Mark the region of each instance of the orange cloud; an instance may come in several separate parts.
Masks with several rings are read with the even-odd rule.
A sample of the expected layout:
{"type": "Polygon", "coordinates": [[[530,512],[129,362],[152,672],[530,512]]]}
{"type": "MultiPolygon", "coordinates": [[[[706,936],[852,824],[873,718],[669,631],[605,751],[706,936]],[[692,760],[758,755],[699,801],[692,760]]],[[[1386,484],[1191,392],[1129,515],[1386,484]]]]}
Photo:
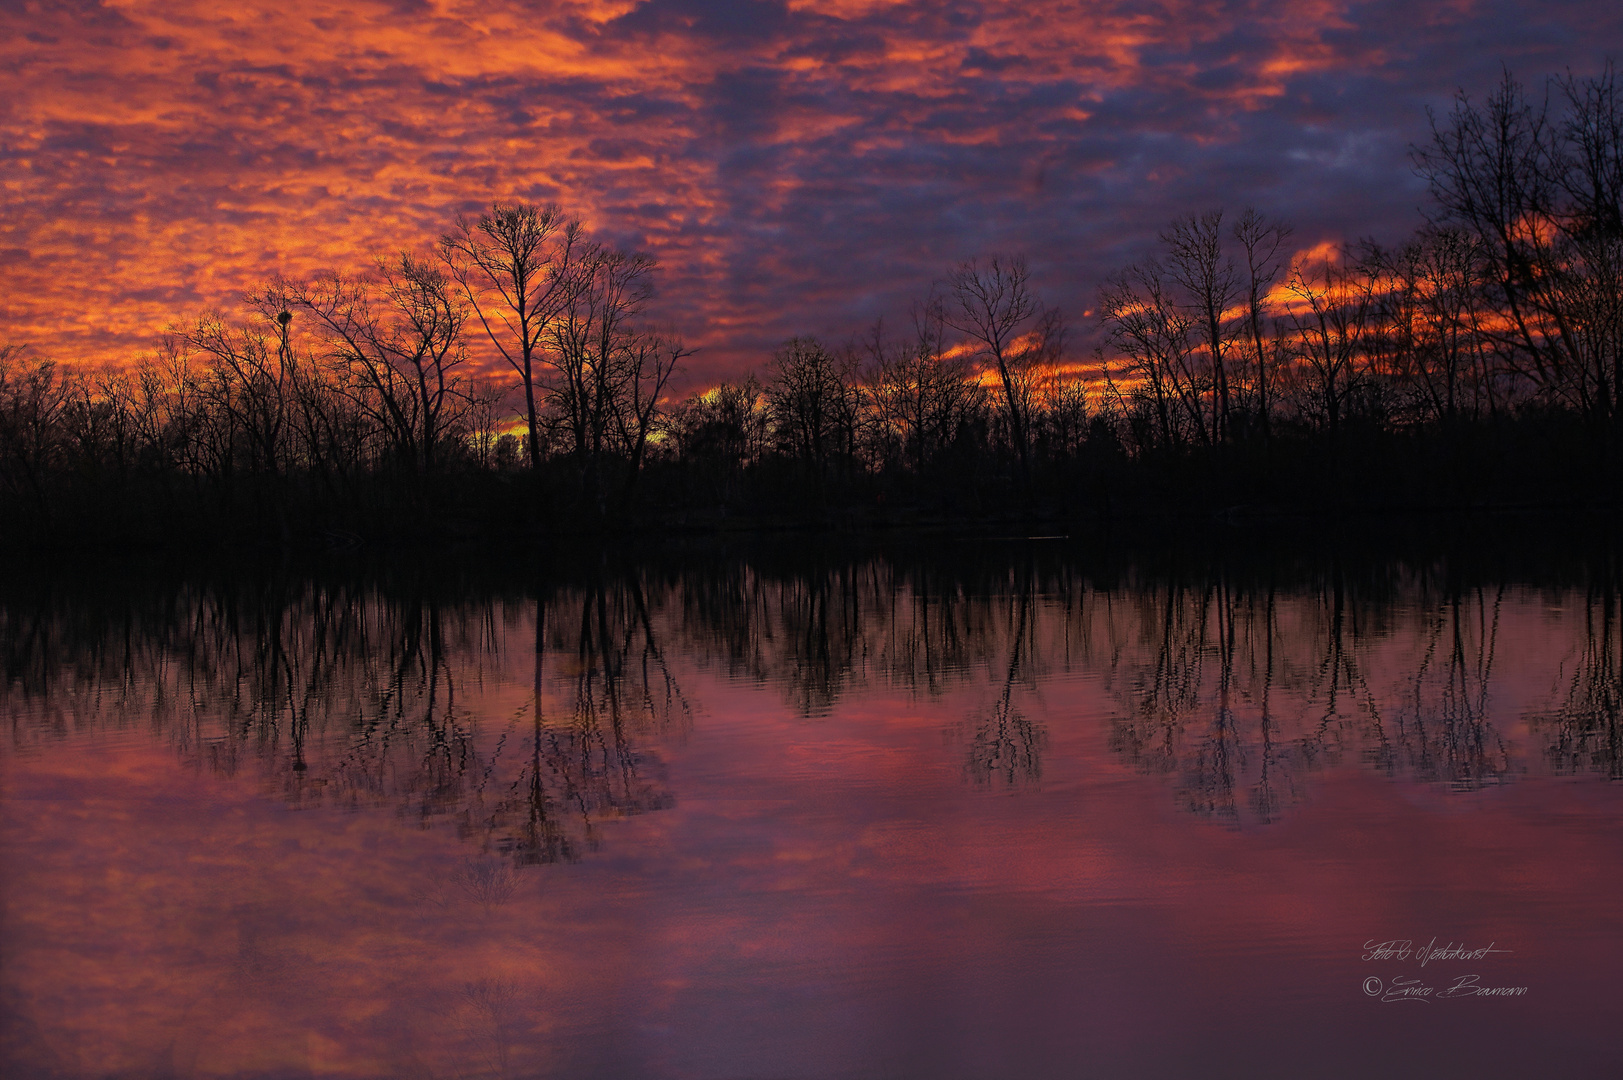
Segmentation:
{"type": "MultiPolygon", "coordinates": [[[[986,250],[1028,249],[1055,299],[1080,312],[1115,256],[1192,203],[1253,201],[1287,180],[1268,171],[1292,143],[1367,122],[1337,114],[1336,82],[1366,71],[1389,81],[1473,15],[1469,6],[1435,13],[1406,38],[1349,4],[1328,2],[1235,12],[1182,1],[1149,11],[1134,3],[941,6],[874,0],[782,4],[763,0],[527,3],[361,1],[342,6],[26,0],[0,16],[0,183],[8,209],[0,225],[0,336],[74,363],[127,363],[168,323],[203,308],[225,306],[271,275],[363,266],[371,255],[429,244],[454,218],[500,197],[563,202],[611,240],[651,251],[663,264],[660,317],[679,322],[710,375],[734,375],[794,331],[836,335],[921,293],[951,261],[986,250]]],[[[1569,14],[1598,45],[1617,40],[1617,23],[1576,4],[1569,14]]],[[[1405,124],[1422,116],[1409,95],[1392,107],[1405,124]]]]}

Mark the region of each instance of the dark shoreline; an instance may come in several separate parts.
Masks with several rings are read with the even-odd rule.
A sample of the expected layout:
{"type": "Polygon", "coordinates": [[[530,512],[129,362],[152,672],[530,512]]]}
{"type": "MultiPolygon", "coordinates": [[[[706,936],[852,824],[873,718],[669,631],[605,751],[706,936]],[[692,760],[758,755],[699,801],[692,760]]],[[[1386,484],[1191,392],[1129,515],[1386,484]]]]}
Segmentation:
{"type": "Polygon", "coordinates": [[[1223,568],[1241,576],[1286,580],[1328,572],[1350,574],[1399,565],[1456,579],[1543,582],[1562,567],[1588,565],[1604,575],[1623,565],[1623,519],[1611,508],[1525,504],[1472,509],[1321,513],[1259,510],[1214,514],[1167,514],[1109,520],[1003,517],[972,521],[873,522],[849,518],[833,526],[735,516],[719,527],[646,526],[627,530],[519,535],[393,536],[332,541],[327,533],[289,544],[186,541],[140,544],[85,537],[82,543],[13,547],[0,578],[12,588],[46,580],[74,589],[120,588],[122,582],[269,577],[399,584],[449,595],[465,588],[502,590],[553,581],[620,576],[637,571],[676,573],[693,566],[745,564],[782,573],[875,560],[945,569],[984,563],[990,549],[1007,549],[998,561],[1069,565],[1086,574],[1178,576],[1193,569],[1223,568]]]}

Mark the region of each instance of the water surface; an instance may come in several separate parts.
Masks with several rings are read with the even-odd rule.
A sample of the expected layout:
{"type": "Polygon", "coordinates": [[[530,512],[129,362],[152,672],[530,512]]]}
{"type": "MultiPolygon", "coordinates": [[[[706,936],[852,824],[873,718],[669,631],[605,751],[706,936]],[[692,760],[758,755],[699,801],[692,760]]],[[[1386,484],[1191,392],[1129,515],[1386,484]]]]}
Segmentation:
{"type": "Polygon", "coordinates": [[[1623,948],[1623,790],[1618,725],[1623,669],[1615,562],[1580,556],[1530,570],[1467,569],[1448,559],[1096,560],[1082,545],[974,542],[923,555],[809,553],[535,566],[469,578],[427,568],[18,579],[0,599],[5,661],[0,975],[8,1077],[534,1077],[1611,1076],[1623,1074],[1614,976],[1623,948]],[[1420,961],[1425,945],[1490,953],[1420,961]]]}

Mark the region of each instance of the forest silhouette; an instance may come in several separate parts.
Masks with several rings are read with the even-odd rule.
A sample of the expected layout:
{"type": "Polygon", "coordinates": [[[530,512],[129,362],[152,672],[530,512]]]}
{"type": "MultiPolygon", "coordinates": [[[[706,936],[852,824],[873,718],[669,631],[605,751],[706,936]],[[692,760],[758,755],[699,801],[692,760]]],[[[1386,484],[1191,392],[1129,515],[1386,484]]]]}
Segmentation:
{"type": "Polygon", "coordinates": [[[994,255],[953,266],[903,319],[877,322],[839,345],[796,336],[751,375],[675,400],[669,388],[690,352],[677,329],[649,321],[656,262],[598,239],[558,207],[496,202],[480,217],[459,219],[429,252],[401,253],[360,274],[269,281],[233,313],[210,312],[169,328],[155,354],[122,371],[94,374],[12,344],[0,348],[0,540],[15,545],[241,543],[305,546],[626,531],[1090,521],[1156,516],[1616,506],[1623,433],[1623,114],[1611,68],[1594,78],[1554,78],[1538,98],[1509,75],[1481,102],[1461,94],[1412,156],[1431,193],[1425,223],[1405,242],[1295,251],[1290,226],[1257,210],[1192,212],[1169,223],[1151,257],[1113,273],[1099,293],[1094,351],[1073,355],[1063,314],[1044,303],[1022,257],[994,255]]]}

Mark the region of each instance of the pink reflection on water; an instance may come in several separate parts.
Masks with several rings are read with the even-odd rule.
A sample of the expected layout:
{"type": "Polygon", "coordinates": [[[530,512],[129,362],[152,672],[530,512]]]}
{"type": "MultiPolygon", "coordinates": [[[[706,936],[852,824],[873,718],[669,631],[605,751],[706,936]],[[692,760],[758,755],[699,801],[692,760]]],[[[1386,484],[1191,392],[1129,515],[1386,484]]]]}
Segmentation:
{"type": "MultiPolygon", "coordinates": [[[[1124,689],[1144,683],[1098,651],[1066,651],[1056,610],[1042,607],[1030,635],[1046,667],[1011,679],[1006,648],[930,692],[855,674],[810,717],[798,688],[683,658],[672,664],[695,714],[690,727],[640,729],[624,760],[663,764],[659,812],[604,816],[592,826],[601,845],[574,864],[516,865],[468,818],[423,816],[416,802],[345,805],[290,796],[282,772],[220,774],[141,729],[19,742],[5,756],[3,987],[10,1075],[261,1077],[785,1076],[1614,1075],[1622,1065],[1610,979],[1623,950],[1623,787],[1593,775],[1557,776],[1541,765],[1537,712],[1574,647],[1518,608],[1520,645],[1490,674],[1493,720],[1515,765],[1499,782],[1467,788],[1382,768],[1352,743],[1299,769],[1288,813],[1209,818],[1187,813],[1188,770],[1155,771],[1120,748],[1124,689]],[[983,720],[1017,711],[1042,733],[1040,770],[1005,780],[965,764],[983,720]],[[1441,988],[1458,972],[1528,991],[1518,998],[1384,1003],[1364,992],[1365,979],[1417,978],[1441,988]],[[1512,950],[1482,963],[1362,961],[1367,941],[1432,939],[1512,950]]],[[[1373,714],[1394,725],[1427,624],[1399,613],[1395,631],[1366,641],[1358,657],[1366,698],[1347,712],[1348,741],[1373,714]]],[[[528,729],[504,721],[536,703],[520,678],[496,678],[461,695],[476,762],[528,729]]],[[[1258,695],[1236,674],[1231,688],[1243,782],[1256,777],[1258,695]]],[[[569,714],[585,667],[578,660],[549,672],[540,706],[552,723],[569,714]]],[[[1280,709],[1280,744],[1296,745],[1316,711],[1280,709]]],[[[1278,679],[1275,704],[1321,692],[1278,679]]],[[[1315,639],[1311,613],[1296,612],[1300,642],[1315,639]]],[[[1426,697],[1415,716],[1445,709],[1426,697]]]]}

